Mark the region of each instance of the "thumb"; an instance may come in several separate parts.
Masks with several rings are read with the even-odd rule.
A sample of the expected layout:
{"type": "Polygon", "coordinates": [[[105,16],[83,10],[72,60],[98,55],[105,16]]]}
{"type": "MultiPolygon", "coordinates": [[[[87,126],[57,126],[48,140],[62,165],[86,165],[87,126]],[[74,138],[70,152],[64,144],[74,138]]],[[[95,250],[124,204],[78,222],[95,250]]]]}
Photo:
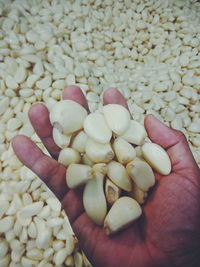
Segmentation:
{"type": "Polygon", "coordinates": [[[172,171],[181,173],[180,172],[185,174],[185,170],[188,173],[189,170],[197,172],[199,171],[197,165],[190,149],[187,141],[185,136],[181,131],[175,130],[167,126],[160,121],[152,115],[148,115],[145,117],[144,124],[147,131],[148,135],[152,142],[156,143],[163,147],[167,152],[170,158],[172,165],[172,171]]]}

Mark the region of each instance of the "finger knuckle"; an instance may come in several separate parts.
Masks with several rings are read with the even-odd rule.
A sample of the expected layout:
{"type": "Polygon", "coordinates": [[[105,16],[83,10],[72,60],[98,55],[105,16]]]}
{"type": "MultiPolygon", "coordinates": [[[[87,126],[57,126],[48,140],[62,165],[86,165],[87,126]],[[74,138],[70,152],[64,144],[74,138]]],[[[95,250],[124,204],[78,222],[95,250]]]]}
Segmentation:
{"type": "Polygon", "coordinates": [[[186,136],[185,135],[182,131],[178,130],[173,130],[175,131],[177,136],[179,140],[183,142],[187,142],[186,136]]]}

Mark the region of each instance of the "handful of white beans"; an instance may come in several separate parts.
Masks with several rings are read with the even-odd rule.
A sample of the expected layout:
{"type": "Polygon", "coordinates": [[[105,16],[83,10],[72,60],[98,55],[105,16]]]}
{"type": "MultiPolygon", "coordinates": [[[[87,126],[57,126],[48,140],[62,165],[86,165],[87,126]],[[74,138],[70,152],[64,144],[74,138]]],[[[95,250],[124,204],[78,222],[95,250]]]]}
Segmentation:
{"type": "Polygon", "coordinates": [[[58,159],[58,161],[67,167],[66,172],[66,178],[67,186],[72,189],[85,184],[83,195],[83,204],[86,212],[91,219],[99,226],[103,226],[107,235],[115,233],[125,228],[141,216],[142,212],[140,204],[144,203],[148,195],[148,191],[155,183],[155,179],[153,169],[157,172],[163,175],[168,175],[171,171],[171,163],[167,153],[162,147],[157,144],[153,143],[148,139],[146,130],[143,125],[132,119],[127,109],[120,105],[116,104],[109,104],[93,113],[88,114],[86,110],[79,104],[71,100],[62,100],[54,105],[50,111],[50,120],[53,127],[53,137],[55,142],[61,149],[58,159]]]}

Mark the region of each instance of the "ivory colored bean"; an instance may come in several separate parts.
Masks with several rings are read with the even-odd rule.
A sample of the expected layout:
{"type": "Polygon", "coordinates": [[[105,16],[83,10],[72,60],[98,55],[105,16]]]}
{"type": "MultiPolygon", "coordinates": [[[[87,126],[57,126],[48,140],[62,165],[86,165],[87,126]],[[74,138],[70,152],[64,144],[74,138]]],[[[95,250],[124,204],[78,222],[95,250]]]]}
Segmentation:
{"type": "MultiPolygon", "coordinates": [[[[39,217],[44,218],[48,218],[50,216],[51,212],[50,207],[48,206],[44,206],[40,212],[38,214],[39,217]]],[[[46,202],[48,200],[47,198],[46,202]]]]}
{"type": "Polygon", "coordinates": [[[200,133],[200,119],[196,119],[196,122],[195,120],[191,122],[191,123],[187,129],[192,132],[196,133],[200,133]]]}
{"type": "Polygon", "coordinates": [[[142,145],[143,144],[145,139],[147,135],[145,128],[141,124],[134,120],[131,120],[128,129],[120,136],[128,142],[132,144],[138,145],[142,145]]]}
{"type": "Polygon", "coordinates": [[[104,144],[98,143],[90,138],[88,138],[85,146],[85,150],[86,154],[90,160],[91,160],[97,163],[100,162],[106,162],[104,163],[111,161],[114,157],[114,153],[110,144],[111,143],[104,144]]]}
{"type": "Polygon", "coordinates": [[[38,75],[41,76],[42,76],[44,72],[44,68],[42,62],[40,61],[36,63],[33,69],[33,72],[38,75]]]}
{"type": "Polygon", "coordinates": [[[38,265],[38,261],[32,260],[27,257],[23,256],[21,260],[22,266],[25,267],[37,266],[38,265]]]}
{"type": "Polygon", "coordinates": [[[57,146],[61,147],[59,148],[64,148],[69,146],[71,138],[71,137],[70,133],[69,135],[62,134],[57,128],[53,127],[53,133],[52,131],[53,137],[53,139],[57,146]]]}
{"type": "Polygon", "coordinates": [[[11,57],[6,57],[5,60],[7,70],[8,68],[8,72],[10,75],[14,75],[17,69],[18,65],[15,59],[11,57]]]}
{"type": "Polygon", "coordinates": [[[115,153],[118,161],[123,164],[126,164],[132,160],[136,157],[136,152],[133,146],[125,140],[122,138],[119,137],[114,140],[113,147],[115,153]]]}
{"type": "Polygon", "coordinates": [[[143,191],[144,190],[142,190],[134,183],[133,187],[132,185],[132,190],[129,194],[129,196],[135,199],[139,204],[143,204],[145,201],[148,195],[148,193],[143,191]]]}
{"type": "Polygon", "coordinates": [[[39,61],[40,60],[39,56],[35,55],[31,54],[33,55],[28,54],[27,55],[23,55],[22,58],[25,62],[35,63],[39,61]]]}
{"type": "Polygon", "coordinates": [[[38,198],[39,199],[41,192],[41,188],[39,188],[33,191],[32,192],[33,199],[35,202],[38,198]]]}
{"type": "Polygon", "coordinates": [[[99,97],[97,93],[93,92],[89,92],[86,97],[88,101],[93,102],[99,102],[99,97]]]}
{"type": "Polygon", "coordinates": [[[109,127],[115,134],[120,135],[121,135],[127,130],[130,123],[130,115],[127,109],[124,107],[120,105],[116,104],[109,104],[104,106],[103,107],[103,113],[106,121],[109,127]]]}
{"type": "Polygon", "coordinates": [[[107,174],[110,179],[119,187],[124,190],[130,192],[132,188],[132,186],[130,178],[128,176],[126,169],[123,165],[116,161],[111,161],[108,165],[107,164],[108,170],[107,174]]]}
{"type": "Polygon", "coordinates": [[[74,261],[75,267],[83,267],[83,259],[81,254],[79,253],[81,252],[76,252],[74,256],[74,261]]]}
{"type": "Polygon", "coordinates": [[[51,92],[51,96],[55,99],[58,100],[60,100],[61,96],[61,90],[55,89],[51,92]]]}
{"type": "Polygon", "coordinates": [[[27,217],[21,215],[21,214],[20,210],[18,213],[17,211],[17,219],[18,223],[19,223],[23,226],[29,226],[31,222],[32,218],[27,216],[27,217]]]}
{"type": "Polygon", "coordinates": [[[155,183],[155,179],[154,174],[151,167],[150,167],[148,163],[144,161],[137,158],[136,159],[128,163],[126,167],[128,174],[139,188],[144,191],[148,191],[150,187],[152,187],[155,183]]]}
{"type": "Polygon", "coordinates": [[[53,255],[54,251],[51,247],[47,249],[46,249],[44,253],[44,258],[47,259],[51,257],[53,255]]]}
{"type": "Polygon", "coordinates": [[[17,219],[15,223],[14,222],[13,230],[16,236],[17,234],[19,236],[20,235],[22,230],[22,226],[18,221],[17,219]]]}
{"type": "Polygon", "coordinates": [[[59,89],[63,89],[66,85],[66,84],[65,80],[56,80],[52,85],[53,88],[59,89]]]}
{"type": "Polygon", "coordinates": [[[17,69],[16,73],[15,74],[14,78],[17,83],[21,83],[20,84],[24,82],[27,76],[27,72],[26,68],[22,67],[24,66],[19,66],[17,69]]]}
{"type": "Polygon", "coordinates": [[[19,92],[20,96],[24,97],[25,98],[32,96],[34,94],[34,90],[32,89],[21,89],[19,92]]]}
{"type": "Polygon", "coordinates": [[[90,113],[91,112],[95,112],[98,108],[98,104],[94,102],[89,102],[88,105],[90,113]]]}
{"type": "Polygon", "coordinates": [[[13,89],[17,89],[18,88],[18,84],[12,76],[8,75],[7,77],[6,75],[6,81],[5,79],[6,85],[7,87],[13,89]]]}
{"type": "Polygon", "coordinates": [[[9,98],[7,97],[3,97],[5,98],[0,99],[0,115],[1,115],[5,112],[9,105],[9,98]]]}
{"type": "Polygon", "coordinates": [[[87,136],[85,132],[84,131],[80,131],[73,139],[71,147],[81,153],[84,153],[85,151],[85,145],[88,137],[87,136]]]}
{"type": "Polygon", "coordinates": [[[13,200],[10,204],[10,205],[7,211],[6,210],[6,215],[12,215],[16,213],[17,211],[16,205],[14,201],[13,200]]]}
{"type": "Polygon", "coordinates": [[[35,225],[36,223],[37,233],[36,244],[38,248],[41,248],[43,249],[48,248],[52,238],[52,231],[45,223],[45,221],[36,217],[34,219],[35,225]]]}
{"type": "Polygon", "coordinates": [[[99,143],[105,144],[110,142],[111,136],[112,136],[112,132],[108,126],[105,120],[103,115],[99,113],[91,113],[85,118],[84,123],[84,130],[88,136],[94,140],[95,141],[99,143]]]}
{"type": "Polygon", "coordinates": [[[0,259],[2,259],[7,253],[9,248],[8,243],[4,240],[6,239],[1,238],[0,241],[0,259]]]}
{"type": "Polygon", "coordinates": [[[86,165],[80,164],[70,164],[68,168],[67,167],[66,176],[66,181],[69,188],[74,188],[80,185],[85,183],[89,180],[93,178],[92,171],[91,167],[86,165]]]}
{"type": "Polygon", "coordinates": [[[159,173],[163,175],[168,175],[171,171],[171,162],[169,157],[167,153],[162,147],[157,144],[153,143],[145,143],[142,147],[142,151],[144,159],[148,162],[149,165],[153,168],[159,173]]]}
{"type": "Polygon", "coordinates": [[[16,118],[12,118],[8,120],[7,125],[7,129],[10,131],[14,131],[19,128],[22,124],[20,120],[16,118]]]}
{"type": "Polygon", "coordinates": [[[8,254],[2,259],[0,259],[0,266],[5,267],[9,266],[10,259],[10,255],[8,254]]]}
{"type": "Polygon", "coordinates": [[[47,223],[46,224],[50,227],[54,228],[62,225],[63,221],[63,218],[60,218],[56,217],[58,218],[53,218],[47,219],[47,223]]]}
{"type": "Polygon", "coordinates": [[[64,247],[65,245],[63,241],[59,240],[55,240],[53,241],[53,245],[52,245],[54,250],[57,251],[58,251],[64,247]]]}
{"type": "Polygon", "coordinates": [[[125,196],[120,198],[113,204],[113,205],[109,211],[105,219],[104,224],[104,229],[107,235],[113,234],[114,233],[123,229],[129,225],[141,216],[142,212],[142,210],[140,206],[137,202],[137,201],[129,197],[125,196]]]}
{"type": "Polygon", "coordinates": [[[53,197],[52,198],[48,198],[46,202],[47,202],[48,206],[50,206],[53,211],[57,211],[60,212],[61,210],[61,203],[57,198],[53,197]]]}
{"type": "Polygon", "coordinates": [[[93,166],[93,172],[94,178],[88,181],[84,189],[83,196],[83,203],[85,210],[88,215],[96,224],[101,225],[103,224],[103,221],[106,215],[107,209],[106,199],[104,193],[103,185],[104,181],[105,172],[107,169],[105,164],[97,164],[93,166]]]}
{"type": "Polygon", "coordinates": [[[60,265],[64,263],[65,260],[67,255],[66,250],[66,248],[63,248],[61,249],[54,254],[53,260],[56,265],[60,265]]]}
{"type": "Polygon", "coordinates": [[[92,170],[93,174],[101,174],[105,176],[107,173],[108,169],[106,164],[104,163],[98,163],[94,165],[93,164],[92,170]]]}
{"type": "Polygon", "coordinates": [[[67,167],[68,166],[73,163],[79,163],[81,158],[80,155],[75,149],[71,148],[65,148],[61,150],[59,154],[58,161],[59,162],[63,164],[63,165],[67,167]]]}
{"type": "Polygon", "coordinates": [[[5,237],[8,242],[9,242],[15,238],[15,233],[13,229],[11,229],[5,233],[5,237]]]}
{"type": "Polygon", "coordinates": [[[14,239],[10,242],[10,246],[12,250],[18,253],[19,253],[23,251],[24,251],[24,249],[25,245],[21,243],[20,242],[18,239],[14,239]]]}
{"type": "Polygon", "coordinates": [[[27,249],[28,250],[32,249],[36,247],[36,241],[34,240],[29,240],[27,243],[27,247],[26,245],[27,249]]]}
{"type": "Polygon", "coordinates": [[[14,113],[12,109],[11,108],[7,108],[1,117],[1,122],[4,123],[6,122],[13,117],[14,113]]]}
{"type": "Polygon", "coordinates": [[[26,83],[26,85],[28,88],[32,88],[37,80],[38,80],[40,76],[35,74],[31,74],[33,75],[28,76],[26,83]]]}
{"type": "Polygon", "coordinates": [[[9,97],[9,98],[16,97],[16,91],[15,93],[14,89],[6,89],[5,91],[5,95],[9,97]]]}
{"type": "Polygon", "coordinates": [[[65,261],[66,266],[70,267],[74,267],[74,257],[71,255],[67,257],[65,261]]]}
{"type": "Polygon", "coordinates": [[[34,222],[31,222],[28,228],[28,235],[32,238],[36,238],[37,234],[37,232],[36,227],[34,222]]]}
{"type": "Polygon", "coordinates": [[[42,201],[36,201],[38,202],[34,202],[22,208],[21,212],[20,210],[20,215],[26,217],[34,216],[34,215],[38,214],[41,210],[44,204],[42,201]]]}
{"type": "Polygon", "coordinates": [[[14,217],[12,216],[7,216],[1,219],[0,220],[0,233],[4,233],[10,230],[12,227],[14,223],[14,217]]]}
{"type": "Polygon", "coordinates": [[[79,104],[71,100],[63,100],[58,102],[54,105],[53,106],[50,111],[50,120],[53,127],[57,128],[60,132],[65,134],[69,134],[75,131],[82,129],[83,127],[84,120],[87,115],[87,111],[79,104]]]}
{"type": "Polygon", "coordinates": [[[26,255],[29,259],[34,260],[42,260],[43,258],[43,252],[42,250],[37,248],[33,248],[33,249],[27,251],[26,255]]]}
{"type": "Polygon", "coordinates": [[[95,163],[89,159],[86,153],[84,153],[81,160],[81,163],[89,166],[93,166],[95,163]]]}
{"type": "Polygon", "coordinates": [[[34,179],[36,180],[32,181],[30,188],[31,193],[32,192],[39,188],[42,184],[43,183],[42,180],[38,179],[34,179]]]}
{"type": "Polygon", "coordinates": [[[17,130],[15,131],[11,131],[13,132],[7,131],[5,133],[6,140],[10,142],[17,134],[17,130]]]}
{"type": "MultiPolygon", "coordinates": [[[[32,198],[30,194],[29,193],[25,193],[25,195],[24,193],[22,197],[23,203],[25,206],[31,204],[32,202],[32,198]]],[[[31,173],[26,172],[27,178],[29,173],[31,176],[31,173]]]]}
{"type": "Polygon", "coordinates": [[[0,218],[4,215],[9,208],[9,201],[5,200],[1,200],[0,205],[0,218]]]}

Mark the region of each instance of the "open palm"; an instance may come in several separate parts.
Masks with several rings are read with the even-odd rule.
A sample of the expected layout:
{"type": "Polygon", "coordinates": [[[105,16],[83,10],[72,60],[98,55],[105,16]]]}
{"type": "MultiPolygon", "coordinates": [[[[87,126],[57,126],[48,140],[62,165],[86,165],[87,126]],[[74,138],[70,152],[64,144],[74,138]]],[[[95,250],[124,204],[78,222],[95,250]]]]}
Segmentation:
{"type": "MultiPolygon", "coordinates": [[[[69,190],[66,185],[65,178],[66,169],[63,165],[59,164],[56,160],[60,150],[55,144],[52,138],[52,128],[50,124],[48,110],[43,104],[36,104],[30,109],[29,117],[36,132],[52,156],[52,159],[46,155],[28,138],[22,135],[16,136],[13,140],[13,147],[17,155],[21,161],[41,178],[60,200],[68,216],[74,231],[78,238],[82,248],[91,262],[95,267],[99,266],[104,267],[117,267],[121,266],[130,267],[151,267],[164,266],[169,267],[176,266],[187,267],[200,266],[200,210],[199,206],[200,200],[200,174],[199,169],[194,160],[184,135],[180,131],[173,130],[163,124],[151,115],[146,116],[145,121],[145,127],[151,140],[165,148],[172,162],[172,172],[167,176],[161,176],[155,172],[156,182],[156,186],[150,193],[147,201],[143,208],[143,215],[127,229],[111,237],[106,236],[103,230],[92,222],[84,211],[82,203],[82,198],[80,190],[69,190]]],[[[87,101],[79,88],[75,86],[71,86],[63,91],[63,98],[76,101],[88,109],[87,101]]],[[[104,96],[104,104],[115,103],[120,104],[127,107],[125,100],[121,94],[116,89],[110,88],[105,91],[104,96]]]]}

